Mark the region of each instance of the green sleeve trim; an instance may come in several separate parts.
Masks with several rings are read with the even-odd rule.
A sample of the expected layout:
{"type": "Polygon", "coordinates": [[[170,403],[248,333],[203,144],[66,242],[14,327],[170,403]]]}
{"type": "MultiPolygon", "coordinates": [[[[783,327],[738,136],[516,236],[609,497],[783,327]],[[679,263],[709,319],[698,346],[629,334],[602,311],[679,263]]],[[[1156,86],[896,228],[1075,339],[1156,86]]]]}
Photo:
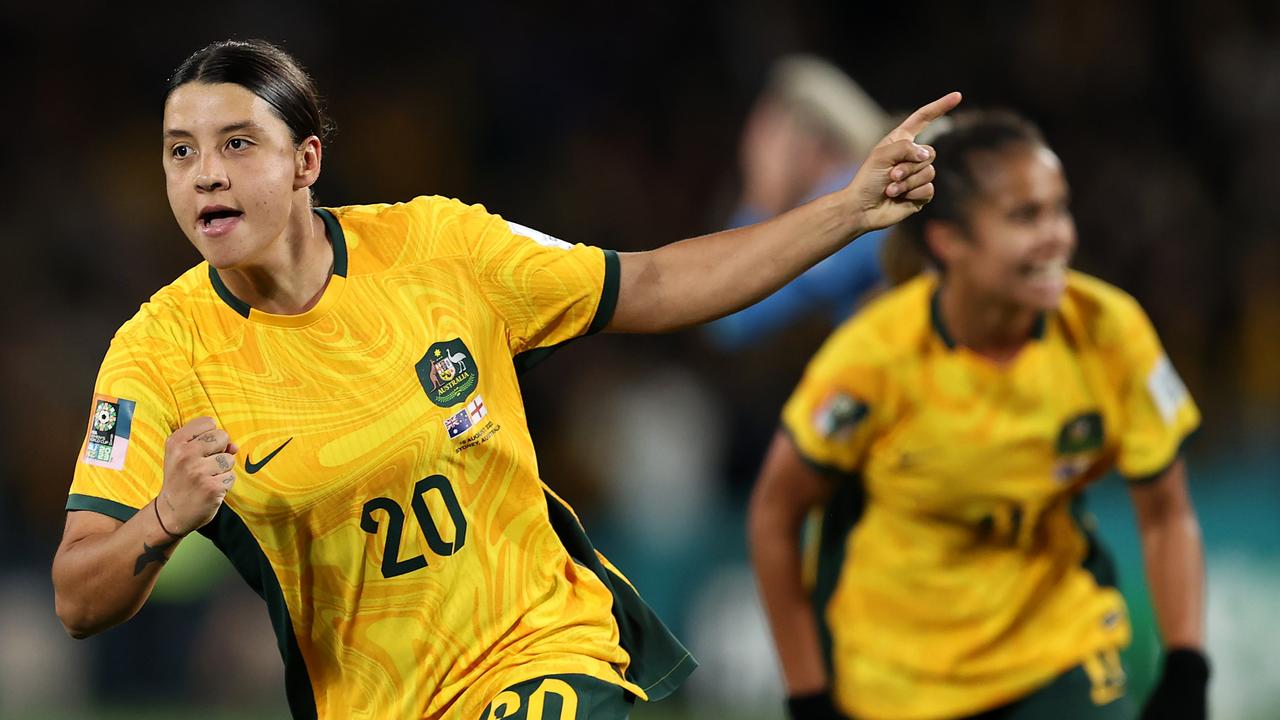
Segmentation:
{"type": "Polygon", "coordinates": [[[808,456],[801,448],[790,428],[784,422],[779,425],[780,431],[787,436],[796,453],[805,464],[821,476],[838,481],[845,481],[856,480],[860,478],[860,474],[857,470],[851,471],[842,469],[836,466],[820,462],[808,456]]]}
{"type": "Polygon", "coordinates": [[[616,309],[620,279],[620,262],[616,252],[608,249],[602,250],[605,262],[605,270],[600,300],[592,321],[584,334],[549,346],[530,349],[514,355],[513,362],[518,374],[522,374],[533,368],[568,343],[581,337],[597,333],[607,326],[611,320],[616,309]]]}
{"type": "Polygon", "coordinates": [[[1198,426],[1182,438],[1169,461],[1161,466],[1159,470],[1150,474],[1135,476],[1124,476],[1129,485],[1134,486],[1148,485],[1158,480],[1175,465],[1182,456],[1185,449],[1199,432],[1198,426]]]}
{"type": "Polygon", "coordinates": [[[603,250],[605,265],[605,270],[600,301],[593,319],[585,335],[590,335],[600,332],[608,325],[612,318],[616,309],[620,284],[620,260],[615,250],[603,250]]]}
{"type": "Polygon", "coordinates": [[[122,522],[128,522],[139,510],[121,503],[93,496],[73,493],[69,495],[66,507],[67,511],[90,511],[109,516],[122,522]]]}

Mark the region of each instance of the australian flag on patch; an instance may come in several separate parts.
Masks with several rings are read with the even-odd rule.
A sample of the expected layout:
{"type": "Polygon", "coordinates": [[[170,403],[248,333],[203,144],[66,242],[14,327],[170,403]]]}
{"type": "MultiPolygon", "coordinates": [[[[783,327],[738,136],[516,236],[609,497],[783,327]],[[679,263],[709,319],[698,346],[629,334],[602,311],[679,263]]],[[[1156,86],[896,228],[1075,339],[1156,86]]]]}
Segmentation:
{"type": "Polygon", "coordinates": [[[481,397],[477,396],[474,400],[469,403],[461,410],[444,421],[445,428],[450,438],[455,438],[471,428],[483,418],[487,416],[487,410],[481,397]]]}
{"type": "Polygon", "coordinates": [[[467,411],[464,408],[452,416],[444,419],[444,426],[450,438],[455,438],[472,427],[472,422],[467,411]]]}

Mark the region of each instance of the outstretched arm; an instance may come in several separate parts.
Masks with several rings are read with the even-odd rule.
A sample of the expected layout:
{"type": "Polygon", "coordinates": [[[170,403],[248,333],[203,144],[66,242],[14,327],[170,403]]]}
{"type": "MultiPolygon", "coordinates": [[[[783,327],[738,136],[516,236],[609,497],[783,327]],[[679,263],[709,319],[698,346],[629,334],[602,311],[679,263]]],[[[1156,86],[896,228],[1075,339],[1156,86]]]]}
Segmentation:
{"type": "Polygon", "coordinates": [[[848,186],[763,223],[673,243],[653,251],[620,254],[620,285],[617,306],[607,330],[614,332],[665,332],[716,319],[758,301],[861,234],[897,223],[920,209],[933,197],[933,149],[914,143],[914,138],[932,122],[958,105],[961,95],[954,92],[917,110],[877,145],[848,186]]]}

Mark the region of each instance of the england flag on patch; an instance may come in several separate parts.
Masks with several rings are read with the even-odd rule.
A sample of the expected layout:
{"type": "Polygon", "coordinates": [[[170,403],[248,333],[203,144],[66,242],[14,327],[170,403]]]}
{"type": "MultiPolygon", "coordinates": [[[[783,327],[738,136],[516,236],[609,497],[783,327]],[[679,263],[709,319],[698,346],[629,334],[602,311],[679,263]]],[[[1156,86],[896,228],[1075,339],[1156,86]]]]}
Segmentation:
{"type": "Polygon", "coordinates": [[[467,415],[472,425],[474,425],[487,415],[487,410],[483,402],[482,396],[477,396],[474,400],[467,404],[466,409],[467,415]]]}

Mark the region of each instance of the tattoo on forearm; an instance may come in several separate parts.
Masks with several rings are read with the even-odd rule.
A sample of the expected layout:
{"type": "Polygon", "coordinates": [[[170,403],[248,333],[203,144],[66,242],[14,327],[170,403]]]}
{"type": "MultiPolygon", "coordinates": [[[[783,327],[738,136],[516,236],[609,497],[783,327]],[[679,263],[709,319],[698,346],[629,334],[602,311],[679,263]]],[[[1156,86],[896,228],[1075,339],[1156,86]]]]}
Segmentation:
{"type": "Polygon", "coordinates": [[[170,542],[153,546],[143,543],[144,551],[136,560],[135,565],[134,576],[139,576],[148,564],[155,562],[164,565],[168,558],[165,554],[165,551],[175,545],[175,541],[170,542]]]}

